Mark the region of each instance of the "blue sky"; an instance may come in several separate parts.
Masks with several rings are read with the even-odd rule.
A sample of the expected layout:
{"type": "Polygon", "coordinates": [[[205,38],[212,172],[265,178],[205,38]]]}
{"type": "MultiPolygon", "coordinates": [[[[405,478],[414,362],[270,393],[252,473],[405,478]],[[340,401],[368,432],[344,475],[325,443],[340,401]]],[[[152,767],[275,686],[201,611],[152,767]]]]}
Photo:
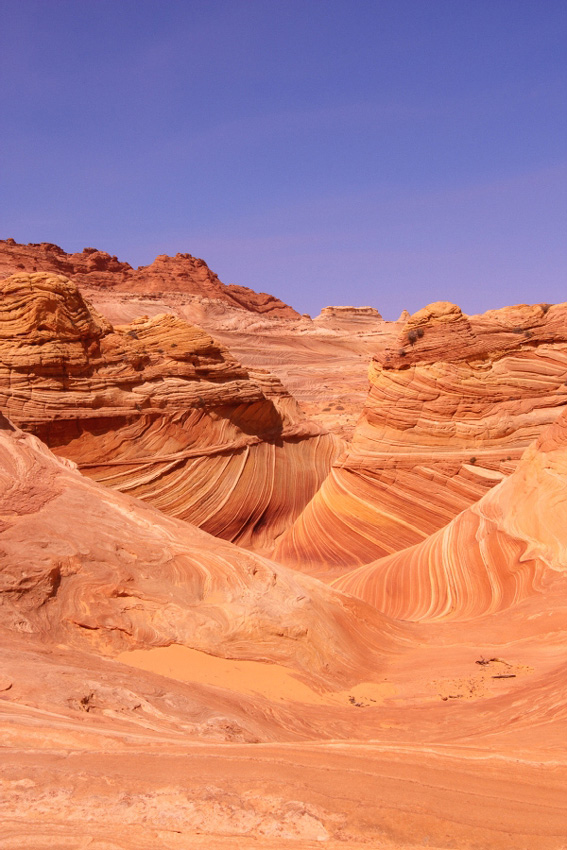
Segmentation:
{"type": "Polygon", "coordinates": [[[373,305],[389,319],[438,299],[452,300],[470,314],[511,303],[567,301],[567,2],[559,0],[150,0],[0,0],[0,112],[3,124],[0,157],[0,237],[25,242],[54,241],[70,252],[94,245],[136,265],[150,263],[156,254],[186,251],[204,258],[223,280],[276,294],[301,312],[315,313],[329,304],[373,305]]]}

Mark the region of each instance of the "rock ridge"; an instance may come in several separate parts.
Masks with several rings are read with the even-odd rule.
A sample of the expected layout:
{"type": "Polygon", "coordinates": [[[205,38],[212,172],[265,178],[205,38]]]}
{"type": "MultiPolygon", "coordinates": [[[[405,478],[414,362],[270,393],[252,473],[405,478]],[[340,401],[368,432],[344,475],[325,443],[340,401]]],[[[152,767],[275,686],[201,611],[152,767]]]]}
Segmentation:
{"type": "Polygon", "coordinates": [[[116,257],[92,247],[86,248],[81,252],[69,254],[53,243],[32,243],[25,245],[17,243],[12,239],[0,240],[0,279],[19,272],[55,272],[71,278],[80,286],[151,295],[166,293],[180,293],[214,299],[237,308],[262,315],[293,319],[299,318],[299,314],[279,299],[266,293],[258,293],[247,287],[233,284],[225,285],[203,260],[186,253],[179,253],[174,256],[160,255],[149,265],[134,269],[129,263],[119,261],[116,257]]]}

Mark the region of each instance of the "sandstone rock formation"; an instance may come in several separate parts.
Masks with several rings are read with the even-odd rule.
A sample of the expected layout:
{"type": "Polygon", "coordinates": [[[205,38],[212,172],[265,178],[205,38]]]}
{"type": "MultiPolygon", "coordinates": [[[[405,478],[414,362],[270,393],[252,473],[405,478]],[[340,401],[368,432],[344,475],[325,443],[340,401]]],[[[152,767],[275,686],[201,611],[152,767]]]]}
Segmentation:
{"type": "Polygon", "coordinates": [[[108,485],[138,495],[170,514],[190,521],[212,533],[247,546],[267,549],[320,486],[338,449],[338,442],[318,425],[304,419],[296,404],[276,378],[262,371],[248,372],[205,332],[169,315],[137,320],[130,325],[115,328],[87,305],[75,284],[60,276],[37,273],[15,275],[1,282],[0,325],[0,407],[18,425],[39,435],[56,453],[76,461],[84,473],[108,485]]]}
{"type": "MultiPolygon", "coordinates": [[[[76,842],[128,850],[157,847],[276,850],[285,839],[299,846],[416,848],[435,846],[516,848],[520,846],[559,850],[567,821],[564,788],[567,772],[564,754],[566,581],[559,584],[466,625],[441,620],[420,628],[398,625],[365,604],[231,545],[83,478],[69,462],[55,459],[35,437],[16,430],[0,421],[0,664],[10,687],[0,692],[0,719],[4,749],[0,773],[0,838],[5,848],[71,846],[76,842]],[[169,650],[189,653],[171,670],[169,650]],[[222,663],[219,682],[200,673],[222,663]],[[148,672],[135,668],[144,646],[148,672]]],[[[565,451],[564,424],[539,447],[549,457],[565,451]]]]}
{"type": "Polygon", "coordinates": [[[215,273],[210,270],[204,260],[196,258],[187,253],[179,253],[174,257],[159,255],[152,264],[134,269],[128,263],[119,261],[116,257],[94,248],[86,248],[80,253],[69,254],[53,243],[19,244],[12,239],[0,240],[0,279],[19,272],[54,272],[72,278],[79,286],[101,288],[117,288],[124,292],[139,292],[149,295],[160,293],[180,293],[208,298],[255,313],[285,318],[299,318],[298,313],[278,299],[265,293],[257,293],[247,287],[234,285],[224,285],[215,273]]]}
{"type": "Polygon", "coordinates": [[[150,275],[93,250],[70,256],[53,246],[18,246],[0,243],[0,269],[12,273],[17,254],[25,268],[1,284],[0,322],[0,848],[7,850],[84,846],[98,850],[281,850],[281,846],[400,850],[533,850],[563,850],[567,828],[565,725],[567,721],[567,521],[566,305],[518,307],[467,318],[454,304],[440,303],[389,324],[372,308],[327,308],[315,319],[279,316],[218,297],[214,275],[192,258],[158,258],[150,275]],[[372,353],[371,388],[353,443],[327,474],[342,444],[304,416],[278,376],[311,412],[347,437],[367,391],[366,361],[372,353]],[[283,529],[278,550],[300,573],[227,541],[268,552],[283,529]],[[300,571],[310,571],[343,576],[330,587],[300,571]]]}
{"type": "Polygon", "coordinates": [[[564,496],[567,479],[567,410],[553,425],[544,430],[539,439],[527,449],[514,472],[446,526],[415,546],[357,569],[334,582],[335,587],[364,599],[392,617],[405,620],[470,619],[510,608],[528,597],[547,592],[554,577],[567,586],[567,501],[564,496]]]}
{"type": "Polygon", "coordinates": [[[11,240],[0,241],[0,278],[24,271],[55,271],[74,280],[90,303],[114,325],[126,324],[144,315],[151,317],[168,313],[206,330],[229,349],[245,367],[266,369],[276,375],[299,402],[309,417],[315,417],[326,428],[341,437],[350,439],[368,391],[367,364],[373,353],[394,340],[397,325],[382,320],[378,311],[373,308],[329,307],[313,320],[299,315],[276,299],[247,293],[244,302],[236,287],[224,287],[202,261],[184,255],[182,259],[162,256],[152,264],[137,271],[107,254],[89,249],[71,256],[49,242],[38,245],[20,245],[11,240]]]}
{"type": "Polygon", "coordinates": [[[355,332],[364,326],[374,328],[377,322],[382,320],[382,316],[376,308],[370,307],[333,306],[322,309],[320,314],[314,320],[316,324],[333,327],[340,330],[345,329],[351,330],[355,332]]]}
{"type": "Polygon", "coordinates": [[[293,526],[279,541],[275,556],[279,561],[310,571],[339,570],[364,564],[422,541],[478,499],[513,470],[522,452],[567,402],[567,305],[518,306],[467,318],[455,305],[440,303],[418,312],[399,329],[397,341],[375,352],[370,369],[371,389],[349,451],[336,461],[326,482],[293,526]]]}
{"type": "Polygon", "coordinates": [[[382,642],[387,648],[397,627],[378,615],[373,625],[371,613],[355,601],[344,598],[326,586],[217,539],[184,522],[169,518],[145,504],[84,479],[68,460],[57,460],[35,436],[16,430],[5,418],[0,424],[0,503],[2,556],[0,578],[1,621],[4,628],[108,654],[137,647],[180,645],[229,658],[258,658],[287,665],[325,684],[337,684],[370,667],[382,642]]]}

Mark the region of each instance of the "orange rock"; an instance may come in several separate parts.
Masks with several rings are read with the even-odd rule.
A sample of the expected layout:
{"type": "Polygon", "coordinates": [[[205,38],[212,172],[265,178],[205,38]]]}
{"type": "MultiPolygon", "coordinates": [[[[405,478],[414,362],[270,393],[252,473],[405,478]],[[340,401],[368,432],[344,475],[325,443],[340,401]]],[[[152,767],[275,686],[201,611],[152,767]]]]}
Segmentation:
{"type": "Polygon", "coordinates": [[[363,667],[370,671],[381,644],[386,648],[399,629],[360,603],[346,599],[324,585],[211,536],[189,524],[164,515],[149,506],[83,478],[69,461],[57,460],[37,438],[14,428],[5,420],[0,426],[0,535],[1,542],[0,597],[2,627],[41,636],[46,642],[60,642],[111,654],[126,649],[178,645],[229,658],[246,658],[278,661],[327,684],[346,682],[363,667]]]}
{"type": "Polygon", "coordinates": [[[214,299],[226,304],[259,314],[267,314],[285,318],[299,318],[299,313],[278,299],[265,293],[257,293],[247,287],[223,284],[215,273],[210,270],[204,260],[196,258],[187,253],[179,253],[174,257],[159,255],[152,264],[134,269],[127,263],[118,261],[117,257],[93,248],[86,248],[80,253],[68,254],[58,246],[51,243],[43,243],[24,245],[16,243],[13,239],[0,240],[0,278],[20,272],[56,272],[72,278],[80,286],[111,288],[116,287],[125,292],[152,294],[165,292],[191,294],[214,299]]]}
{"type": "Polygon", "coordinates": [[[229,348],[246,368],[268,370],[277,376],[300,403],[309,417],[315,417],[324,427],[342,438],[350,439],[368,390],[367,363],[372,354],[395,336],[397,324],[384,321],[373,307],[327,307],[313,321],[307,316],[302,317],[273,297],[235,286],[224,287],[203,261],[184,255],[180,259],[162,256],[149,266],[136,270],[103,252],[88,249],[78,254],[68,255],[58,247],[47,243],[32,246],[18,245],[11,239],[0,243],[0,277],[19,271],[46,270],[64,274],[77,282],[83,295],[114,325],[127,324],[142,315],[153,316],[169,313],[204,329],[229,348]]]}
{"type": "Polygon", "coordinates": [[[280,561],[308,571],[341,570],[366,563],[418,543],[449,522],[513,470],[522,452],[567,402],[567,305],[520,306],[471,317],[464,316],[457,306],[442,302],[418,312],[398,331],[398,339],[377,351],[370,366],[370,393],[348,452],[336,461],[324,485],[291,528],[280,539],[274,556],[280,561]]]}
{"type": "Polygon", "coordinates": [[[566,535],[567,413],[544,430],[565,404],[565,305],[519,307],[468,318],[455,305],[440,303],[390,324],[369,308],[328,308],[314,321],[249,311],[216,297],[214,275],[192,258],[159,258],[143,286],[191,287],[202,294],[126,292],[134,270],[93,248],[71,258],[55,246],[14,246],[26,262],[43,255],[50,272],[11,277],[0,300],[0,408],[49,441],[61,457],[0,415],[0,845],[7,850],[71,846],[226,850],[296,846],[414,848],[439,847],[559,850],[567,833],[565,731],[567,716],[565,633],[567,614],[566,535]],[[326,474],[339,444],[303,415],[274,372],[343,434],[365,390],[365,358],[372,349],[371,391],[354,443],[281,545],[323,568],[418,540],[416,545],[355,570],[337,582],[349,595],[207,534],[175,516],[190,517],[222,536],[265,549],[287,527],[326,474]],[[83,299],[88,282],[104,319],[83,299]],[[82,275],[82,293],[63,274],[82,275]]]}
{"type": "Polygon", "coordinates": [[[357,569],[334,582],[335,587],[364,599],[389,615],[404,620],[467,619],[498,612],[542,591],[552,573],[567,573],[567,500],[563,497],[567,480],[567,412],[563,412],[556,423],[544,430],[539,440],[526,450],[516,470],[480,500],[422,543],[357,569]]]}
{"type": "Polygon", "coordinates": [[[86,474],[110,486],[140,496],[170,514],[192,522],[221,537],[266,550],[318,489],[339,449],[338,441],[301,414],[297,405],[275,377],[259,370],[251,374],[205,332],[171,315],[139,319],[128,325],[114,328],[88,306],[75,284],[60,276],[38,273],[16,275],[1,282],[0,323],[0,407],[20,426],[37,434],[59,454],[75,461],[86,474]]]}

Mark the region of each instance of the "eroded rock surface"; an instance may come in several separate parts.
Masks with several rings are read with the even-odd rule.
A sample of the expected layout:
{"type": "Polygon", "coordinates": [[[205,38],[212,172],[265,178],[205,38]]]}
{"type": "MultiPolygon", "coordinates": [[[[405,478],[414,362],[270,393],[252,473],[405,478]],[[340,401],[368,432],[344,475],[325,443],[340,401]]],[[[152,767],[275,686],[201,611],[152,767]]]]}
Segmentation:
{"type": "MultiPolygon", "coordinates": [[[[466,318],[456,306],[442,302],[388,324],[373,309],[329,308],[316,318],[277,318],[201,294],[120,291],[117,281],[133,277],[116,259],[87,250],[81,289],[59,273],[82,275],[79,266],[45,269],[6,280],[0,305],[0,407],[28,430],[18,430],[0,412],[0,846],[5,850],[87,846],[96,850],[237,850],[329,848],[563,850],[567,828],[565,727],[567,719],[565,484],[567,480],[567,424],[565,416],[565,305],[522,307],[466,318]],[[371,552],[396,551],[342,577],[334,588],[210,535],[177,517],[193,517],[204,527],[249,546],[268,547],[326,475],[338,443],[303,416],[273,370],[337,431],[347,433],[365,389],[367,353],[373,354],[371,391],[354,442],[314,500],[282,543],[303,568],[331,572],[371,552]],[[82,296],[96,297],[97,313],[82,296]]],[[[176,258],[158,258],[156,276],[175,289],[176,258]]],[[[29,245],[31,255],[62,264],[69,259],[59,248],[29,245]]]]}
{"type": "Polygon", "coordinates": [[[364,623],[365,609],[321,584],[215,538],[188,524],[168,517],[138,501],[84,479],[69,461],[57,460],[37,438],[16,429],[8,422],[0,423],[0,536],[2,548],[0,599],[2,606],[2,625],[17,632],[37,635],[49,642],[59,641],[109,654],[125,649],[176,644],[223,656],[278,661],[302,670],[307,675],[338,681],[365,663],[367,635],[375,634],[375,652],[397,629],[382,618],[364,623]],[[362,630],[349,626],[350,617],[362,630]],[[357,611],[363,612],[358,624],[357,611]]]}
{"type": "MultiPolygon", "coordinates": [[[[567,412],[563,412],[556,423],[544,430],[540,438],[526,451],[514,472],[446,526],[421,543],[396,554],[359,568],[336,581],[334,586],[369,602],[395,618],[406,620],[468,619],[505,610],[532,596],[546,592],[546,585],[567,572],[567,501],[564,496],[567,479],[567,412]]],[[[561,576],[561,585],[565,584],[565,576],[561,576]]]]}
{"type": "Polygon", "coordinates": [[[457,306],[443,302],[421,310],[398,329],[398,339],[376,351],[370,366],[370,393],[348,452],[336,461],[327,480],[292,528],[279,541],[276,557],[284,562],[306,570],[337,569],[359,565],[425,540],[513,471],[523,451],[545,426],[554,420],[567,401],[567,305],[518,306],[467,318],[457,306]]]}
{"type": "Polygon", "coordinates": [[[536,841],[544,850],[559,850],[567,821],[565,801],[565,577],[561,573],[545,592],[511,600],[508,607],[468,622],[466,632],[449,618],[424,626],[399,625],[362,602],[210,536],[130,498],[84,479],[70,463],[54,457],[35,437],[12,428],[4,419],[0,426],[0,664],[10,687],[0,693],[3,757],[0,766],[0,838],[5,848],[71,846],[78,842],[121,850],[155,846],[276,849],[284,839],[300,846],[415,848],[433,846],[517,848],[536,841]],[[179,670],[166,654],[156,667],[136,668],[127,661],[144,648],[148,658],[175,648],[193,653],[179,670]],[[214,662],[225,664],[220,680],[201,678],[214,662]],[[246,664],[266,668],[250,676],[246,664]]]}
{"type": "Polygon", "coordinates": [[[132,324],[114,328],[85,302],[75,284],[61,276],[39,273],[15,275],[1,282],[0,325],[0,406],[18,426],[37,433],[56,453],[76,461],[85,474],[115,488],[140,496],[169,514],[190,521],[220,537],[266,550],[319,487],[340,447],[338,441],[313,422],[306,420],[277,378],[264,371],[249,372],[205,332],[169,314],[135,320],[132,324]]]}
{"type": "Polygon", "coordinates": [[[46,271],[62,274],[74,280],[85,296],[112,325],[127,324],[144,315],[151,317],[168,313],[204,329],[228,348],[246,368],[264,368],[277,376],[302,406],[309,417],[315,417],[326,428],[342,438],[350,439],[368,391],[367,363],[373,353],[391,343],[396,335],[396,323],[385,322],[375,308],[325,307],[315,319],[297,313],[271,296],[253,293],[241,287],[224,286],[203,262],[188,255],[159,257],[149,266],[136,270],[103,252],[88,249],[70,256],[57,246],[46,243],[35,245],[20,245],[11,240],[0,241],[0,278],[19,272],[46,271]]]}
{"type": "Polygon", "coordinates": [[[95,248],[86,248],[81,252],[69,254],[53,243],[42,243],[23,245],[9,239],[0,241],[0,279],[16,273],[45,271],[57,273],[74,279],[80,286],[107,289],[116,288],[124,292],[152,295],[166,293],[179,293],[213,299],[228,305],[260,314],[267,314],[284,318],[298,318],[298,313],[278,299],[266,293],[258,293],[244,286],[223,284],[202,259],[196,258],[187,253],[179,253],[173,257],[166,255],[159,255],[152,264],[135,269],[128,263],[95,248]]]}

